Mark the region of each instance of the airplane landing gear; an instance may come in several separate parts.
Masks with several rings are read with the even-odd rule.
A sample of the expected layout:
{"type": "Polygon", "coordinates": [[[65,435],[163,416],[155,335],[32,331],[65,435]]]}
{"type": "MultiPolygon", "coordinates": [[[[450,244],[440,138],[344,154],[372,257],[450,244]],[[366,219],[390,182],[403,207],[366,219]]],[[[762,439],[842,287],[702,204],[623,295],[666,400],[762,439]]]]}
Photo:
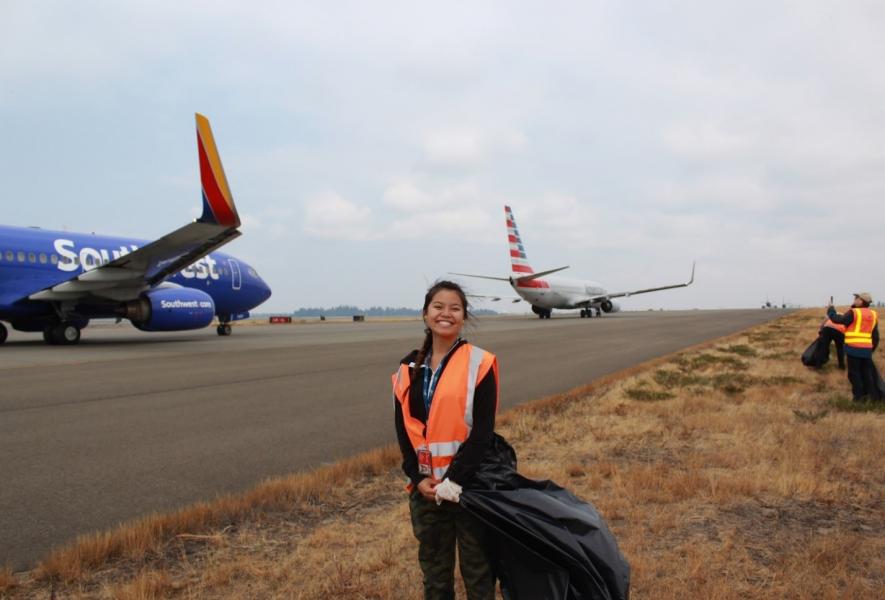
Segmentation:
{"type": "Polygon", "coordinates": [[[591,318],[592,316],[592,309],[581,309],[580,314],[581,318],[591,318]]]}
{"type": "Polygon", "coordinates": [[[539,319],[550,318],[552,313],[552,309],[546,309],[533,305],[531,310],[538,315],[539,319]]]}
{"type": "Polygon", "coordinates": [[[61,322],[46,327],[43,332],[44,341],[52,345],[75,345],[81,340],[81,334],[80,329],[77,325],[67,322],[61,322]]]}
{"type": "Polygon", "coordinates": [[[228,323],[220,323],[217,328],[217,334],[220,336],[230,336],[232,333],[232,326],[228,323]]]}
{"type": "Polygon", "coordinates": [[[4,324],[0,323],[0,344],[3,344],[6,340],[8,336],[8,330],[4,324]]]}

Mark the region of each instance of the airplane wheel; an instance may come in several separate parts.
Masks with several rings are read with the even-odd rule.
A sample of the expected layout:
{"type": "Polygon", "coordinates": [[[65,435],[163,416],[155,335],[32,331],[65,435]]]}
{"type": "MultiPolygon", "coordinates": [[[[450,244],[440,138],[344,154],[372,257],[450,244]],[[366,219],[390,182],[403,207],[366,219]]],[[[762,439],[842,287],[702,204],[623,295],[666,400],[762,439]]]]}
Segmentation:
{"type": "Polygon", "coordinates": [[[220,336],[230,336],[232,332],[232,328],[230,324],[224,323],[218,325],[217,330],[217,334],[220,336]]]}
{"type": "Polygon", "coordinates": [[[580,317],[582,318],[586,318],[587,316],[587,312],[585,309],[581,309],[580,313],[580,317]]]}
{"type": "Polygon", "coordinates": [[[60,344],[65,345],[76,345],[80,340],[80,329],[74,325],[67,323],[63,323],[57,326],[57,331],[56,336],[60,344]]]}
{"type": "Polygon", "coordinates": [[[8,336],[8,329],[1,322],[0,325],[0,344],[3,344],[6,340],[8,336]]]}
{"type": "Polygon", "coordinates": [[[60,323],[46,328],[43,333],[44,339],[47,343],[55,345],[76,345],[81,339],[80,328],[75,325],[68,323],[60,323]]]}

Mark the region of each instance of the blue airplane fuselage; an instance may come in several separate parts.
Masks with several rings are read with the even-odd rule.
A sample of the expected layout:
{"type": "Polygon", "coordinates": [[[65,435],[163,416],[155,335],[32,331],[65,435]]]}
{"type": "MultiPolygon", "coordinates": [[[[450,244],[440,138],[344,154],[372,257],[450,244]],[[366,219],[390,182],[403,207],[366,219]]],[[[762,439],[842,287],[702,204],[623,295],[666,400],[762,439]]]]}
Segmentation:
{"type": "MultiPolygon", "coordinates": [[[[149,243],[145,240],[17,227],[0,226],[0,320],[11,322],[14,328],[29,331],[39,331],[56,312],[53,301],[31,300],[29,296],[70,280],[80,274],[98,267],[149,243]]],[[[250,265],[228,254],[213,251],[188,267],[165,279],[165,283],[201,291],[213,298],[215,315],[222,321],[234,320],[266,300],[271,294],[270,288],[250,265]]],[[[80,315],[85,318],[118,317],[121,301],[109,300],[105,303],[91,303],[80,315]]]]}

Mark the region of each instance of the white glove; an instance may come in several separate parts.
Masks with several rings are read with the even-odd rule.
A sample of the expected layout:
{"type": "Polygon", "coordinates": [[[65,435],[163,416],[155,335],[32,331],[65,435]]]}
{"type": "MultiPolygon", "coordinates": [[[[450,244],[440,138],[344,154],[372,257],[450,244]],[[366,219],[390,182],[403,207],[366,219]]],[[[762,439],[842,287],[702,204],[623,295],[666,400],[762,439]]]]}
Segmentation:
{"type": "Polygon", "coordinates": [[[459,502],[462,486],[447,478],[435,488],[435,500],[437,505],[441,505],[443,500],[455,503],[459,502]]]}

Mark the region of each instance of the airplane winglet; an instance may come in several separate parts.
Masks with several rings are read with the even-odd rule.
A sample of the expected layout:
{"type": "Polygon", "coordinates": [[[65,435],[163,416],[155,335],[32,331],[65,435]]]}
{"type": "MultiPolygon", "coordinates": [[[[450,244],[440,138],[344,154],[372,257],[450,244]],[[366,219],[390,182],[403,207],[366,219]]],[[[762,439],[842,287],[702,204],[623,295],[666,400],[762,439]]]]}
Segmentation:
{"type": "Polygon", "coordinates": [[[203,206],[203,212],[198,221],[204,223],[216,224],[227,227],[236,228],[241,224],[224,171],[208,119],[197,112],[196,117],[196,124],[203,206]]]}

